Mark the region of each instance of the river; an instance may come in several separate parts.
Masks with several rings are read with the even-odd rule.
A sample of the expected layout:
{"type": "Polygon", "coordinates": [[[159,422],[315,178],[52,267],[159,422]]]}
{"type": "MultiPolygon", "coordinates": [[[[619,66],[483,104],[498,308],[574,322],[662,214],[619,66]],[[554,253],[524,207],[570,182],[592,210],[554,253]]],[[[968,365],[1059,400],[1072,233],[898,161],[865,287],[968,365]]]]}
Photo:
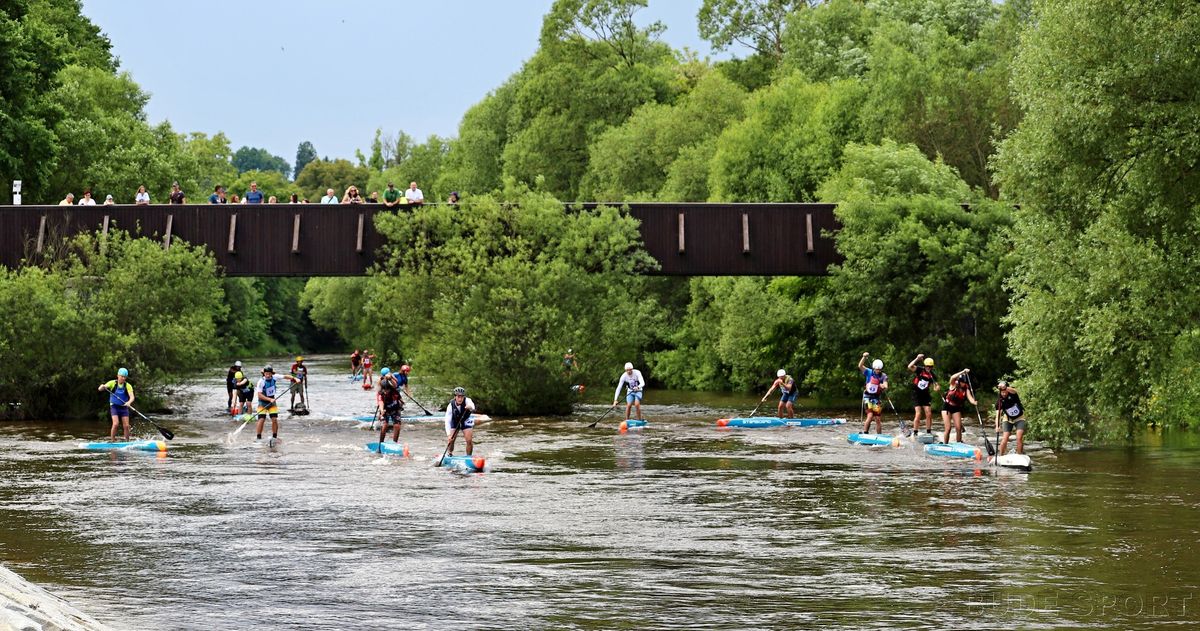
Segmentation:
{"type": "MultiPolygon", "coordinates": [[[[756,400],[735,395],[648,392],[645,413],[652,425],[644,431],[619,434],[612,414],[592,430],[585,427],[606,408],[602,403],[581,404],[575,417],[499,419],[478,426],[476,452],[488,459],[488,472],[465,476],[429,465],[445,444],[437,423],[410,423],[401,434],[415,458],[378,457],[362,449],[374,434],[330,417],[367,413],[372,395],[348,382],[340,362],[327,358],[312,363],[311,415],[284,419],[279,449],[252,446],[252,426],[230,447],[224,437],[238,425],[219,415],[225,399],[221,375],[186,385],[175,402],[180,413],[158,419],[178,435],[166,454],[87,452],[77,443],[107,435],[107,422],[0,423],[0,561],[118,629],[622,628],[1115,629],[1200,626],[1200,562],[1193,548],[1200,539],[1200,439],[1147,432],[1133,447],[1068,451],[1032,450],[1034,472],[993,471],[969,461],[934,459],[909,448],[852,446],[844,438],[855,426],[772,430],[717,430],[715,418],[750,411],[756,400]]],[[[432,403],[446,395],[416,378],[418,400],[432,403]]]]}

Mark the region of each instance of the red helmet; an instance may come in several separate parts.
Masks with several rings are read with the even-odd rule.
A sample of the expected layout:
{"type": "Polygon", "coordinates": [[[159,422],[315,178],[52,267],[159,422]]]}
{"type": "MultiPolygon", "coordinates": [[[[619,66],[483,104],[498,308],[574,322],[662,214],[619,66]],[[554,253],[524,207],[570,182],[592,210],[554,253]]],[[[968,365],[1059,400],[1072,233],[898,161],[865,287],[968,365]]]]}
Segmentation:
{"type": "Polygon", "coordinates": [[[405,364],[400,367],[400,372],[407,374],[411,371],[411,367],[409,365],[405,364]]]}

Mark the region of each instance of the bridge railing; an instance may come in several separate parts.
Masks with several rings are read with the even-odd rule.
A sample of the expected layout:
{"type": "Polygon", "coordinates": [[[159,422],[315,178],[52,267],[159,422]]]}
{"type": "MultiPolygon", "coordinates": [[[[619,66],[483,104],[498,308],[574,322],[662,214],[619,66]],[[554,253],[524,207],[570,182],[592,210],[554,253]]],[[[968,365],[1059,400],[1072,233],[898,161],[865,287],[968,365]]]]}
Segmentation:
{"type": "MultiPolygon", "coordinates": [[[[374,214],[393,211],[376,204],[348,205],[228,205],[185,205],[47,206],[0,206],[0,264],[11,268],[38,261],[51,254],[63,239],[83,231],[95,231],[103,235],[116,228],[162,241],[165,248],[178,239],[207,246],[228,276],[361,276],[375,262],[375,252],[385,242],[374,226],[374,214]]],[[[828,233],[837,229],[833,204],[787,204],[629,203],[630,213],[639,220],[646,249],[660,263],[662,275],[822,275],[838,258],[828,233]]]]}

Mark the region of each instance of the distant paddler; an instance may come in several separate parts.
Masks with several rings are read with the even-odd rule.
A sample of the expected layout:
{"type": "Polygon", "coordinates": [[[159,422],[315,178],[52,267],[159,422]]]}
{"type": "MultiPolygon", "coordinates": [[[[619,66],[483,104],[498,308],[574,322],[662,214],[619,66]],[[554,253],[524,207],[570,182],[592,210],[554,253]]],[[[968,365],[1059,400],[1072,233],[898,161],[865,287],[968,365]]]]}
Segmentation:
{"type": "Polygon", "coordinates": [[[242,363],[239,359],[229,369],[227,373],[226,383],[227,389],[227,408],[231,414],[236,414],[234,405],[236,386],[236,380],[234,376],[242,367],[242,363]]]}
{"type": "Polygon", "coordinates": [[[132,386],[127,380],[129,372],[126,368],[122,367],[117,372],[116,379],[100,384],[98,391],[105,391],[109,392],[110,413],[112,421],[110,432],[110,442],[114,442],[119,424],[123,425],[124,440],[129,442],[131,433],[129,414],[130,406],[135,398],[132,386]]]}
{"type": "Polygon", "coordinates": [[[355,349],[350,356],[350,363],[352,371],[351,379],[352,379],[358,376],[360,372],[361,362],[361,355],[359,350],[355,349]]]}
{"type": "Polygon", "coordinates": [[[1005,455],[1008,442],[1015,428],[1016,442],[1015,452],[1023,455],[1023,439],[1026,428],[1025,410],[1017,392],[1007,381],[1000,381],[997,386],[998,396],[995,419],[996,430],[998,434],[1003,423],[1003,435],[999,442],[998,455],[1001,456],[1005,455]]]}
{"type": "Polygon", "coordinates": [[[873,361],[870,368],[865,367],[869,352],[864,352],[858,364],[858,371],[864,379],[863,396],[863,404],[866,411],[866,420],[864,426],[863,433],[868,433],[873,419],[876,425],[876,433],[882,433],[882,407],[881,400],[886,394],[888,387],[888,376],[883,372],[884,364],[879,358],[873,361]]]}
{"type": "Polygon", "coordinates": [[[645,381],[640,371],[635,368],[630,361],[624,364],[624,371],[619,379],[614,396],[613,408],[617,406],[623,387],[626,387],[626,405],[625,421],[630,419],[630,412],[636,405],[636,419],[642,419],[641,405],[645,381]]]}
{"type": "Polygon", "coordinates": [[[465,439],[466,447],[466,455],[470,456],[473,452],[473,433],[475,405],[471,399],[467,397],[465,387],[456,387],[453,391],[453,396],[446,408],[445,417],[445,429],[449,438],[445,456],[452,456],[458,433],[462,433],[465,439]]]}
{"type": "Polygon", "coordinates": [[[238,403],[238,410],[235,414],[242,415],[249,414],[252,410],[252,405],[255,388],[253,383],[239,370],[235,375],[235,384],[238,403]]]}
{"type": "Polygon", "coordinates": [[[941,391],[934,370],[934,359],[919,353],[907,366],[908,371],[913,374],[911,381],[913,396],[914,415],[913,424],[914,433],[920,431],[922,415],[925,419],[925,430],[927,434],[931,433],[932,423],[932,396],[931,391],[941,391]]]}
{"type": "Polygon", "coordinates": [[[390,374],[395,381],[398,388],[403,390],[411,399],[412,396],[409,386],[409,375],[411,371],[411,367],[407,364],[402,364],[398,371],[390,374]]]}
{"type": "MultiPolygon", "coordinates": [[[[267,416],[271,417],[272,425],[272,439],[278,439],[277,383],[272,365],[267,365],[262,370],[263,377],[256,383],[255,392],[259,408],[256,429],[256,438],[261,440],[267,416]]],[[[293,383],[299,381],[290,375],[284,375],[285,379],[293,383]]]]}
{"type": "Polygon", "coordinates": [[[784,411],[787,410],[787,418],[794,418],[794,403],[797,397],[798,391],[794,378],[787,374],[786,370],[781,368],[777,372],[777,377],[764,397],[763,400],[770,396],[777,386],[780,389],[781,397],[777,407],[777,418],[784,418],[784,411]]]}
{"type": "Polygon", "coordinates": [[[952,423],[956,434],[955,442],[962,442],[962,411],[968,401],[974,405],[978,405],[972,394],[966,376],[970,373],[969,369],[964,369],[951,376],[947,394],[943,398],[943,408],[941,412],[945,426],[942,442],[948,444],[952,423]]]}
{"type": "Polygon", "coordinates": [[[301,356],[296,356],[295,361],[290,368],[290,375],[299,383],[299,387],[291,389],[291,409],[295,411],[295,401],[298,394],[303,408],[307,412],[307,403],[305,390],[307,374],[307,368],[304,364],[304,358],[301,356]]]}
{"type": "Polygon", "coordinates": [[[373,389],[374,385],[373,364],[374,355],[368,350],[364,350],[361,359],[362,359],[363,389],[373,389]]]}
{"type": "Polygon", "coordinates": [[[578,365],[576,359],[573,349],[569,348],[563,357],[562,363],[563,363],[563,371],[569,375],[574,371],[578,369],[578,365]]]}
{"type": "Polygon", "coordinates": [[[393,442],[398,444],[404,405],[394,374],[388,367],[383,367],[380,373],[380,387],[376,397],[376,414],[380,421],[379,449],[382,453],[383,446],[389,426],[394,427],[393,434],[393,442]]]}

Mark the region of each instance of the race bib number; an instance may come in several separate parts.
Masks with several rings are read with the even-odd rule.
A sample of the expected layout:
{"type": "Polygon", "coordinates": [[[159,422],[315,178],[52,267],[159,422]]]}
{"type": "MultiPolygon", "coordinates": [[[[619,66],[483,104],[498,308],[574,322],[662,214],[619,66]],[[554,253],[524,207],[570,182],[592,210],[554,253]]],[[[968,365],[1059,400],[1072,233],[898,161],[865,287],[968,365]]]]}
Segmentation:
{"type": "Polygon", "coordinates": [[[1012,418],[1016,418],[1020,416],[1022,410],[1017,406],[1015,405],[1005,410],[1006,415],[1012,418]]]}
{"type": "Polygon", "coordinates": [[[918,390],[926,390],[929,386],[929,381],[922,379],[916,383],[918,390]]]}
{"type": "Polygon", "coordinates": [[[866,392],[870,394],[874,394],[878,393],[879,389],[879,385],[874,383],[868,383],[866,386],[866,392]]]}

